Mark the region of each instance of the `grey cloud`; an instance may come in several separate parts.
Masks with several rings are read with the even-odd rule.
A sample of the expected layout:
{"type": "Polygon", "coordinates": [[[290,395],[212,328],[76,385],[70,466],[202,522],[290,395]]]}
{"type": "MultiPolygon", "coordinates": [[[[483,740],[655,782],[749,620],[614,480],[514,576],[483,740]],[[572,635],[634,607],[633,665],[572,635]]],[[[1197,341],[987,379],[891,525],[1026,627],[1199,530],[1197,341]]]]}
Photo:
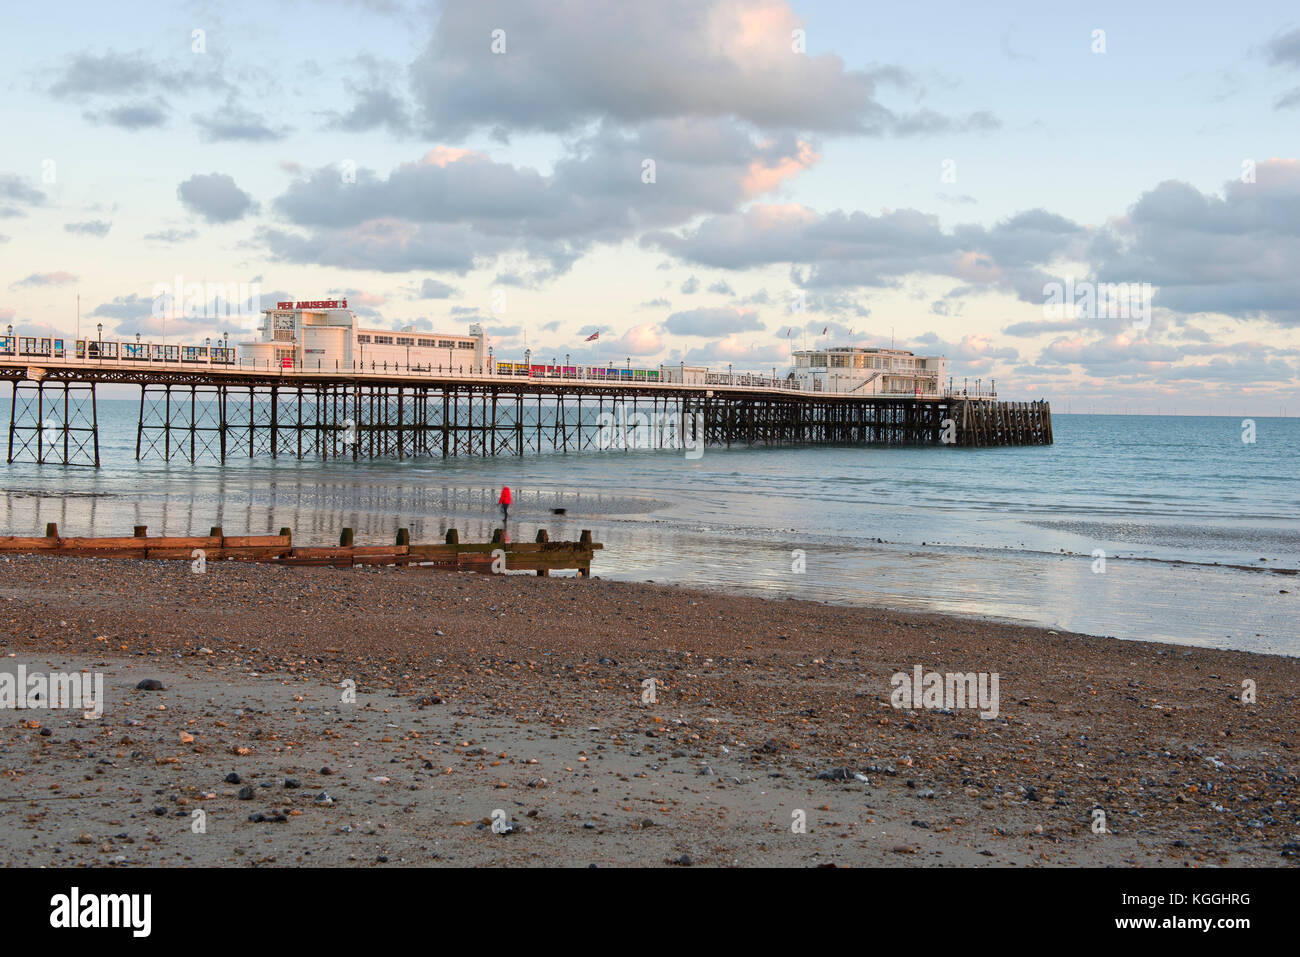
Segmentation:
{"type": "Polygon", "coordinates": [[[71,56],[48,91],[56,97],[69,98],[103,95],[135,94],[156,90],[182,90],[198,86],[221,86],[221,80],[214,74],[200,69],[176,67],[149,59],[143,52],[123,53],[109,51],[101,55],[85,52],[71,56]]]}
{"type": "Polygon", "coordinates": [[[410,131],[411,121],[406,104],[396,95],[387,89],[375,86],[354,89],[355,102],[346,113],[333,113],[325,128],[351,132],[364,132],[386,127],[392,134],[403,135],[410,131]]]}
{"type": "Polygon", "coordinates": [[[98,220],[68,223],[64,225],[64,231],[74,234],[85,235],[101,238],[105,237],[110,231],[112,223],[98,220]]]}
{"type": "MultiPolygon", "coordinates": [[[[43,204],[46,198],[45,193],[31,185],[22,177],[11,173],[2,173],[0,177],[0,200],[15,203],[31,206],[43,204]]],[[[21,212],[14,215],[22,215],[21,212]]]]}
{"type": "Polygon", "coordinates": [[[664,328],[669,332],[677,335],[690,336],[721,337],[744,331],[765,329],[755,311],[726,307],[710,307],[672,313],[664,322],[664,328]]]}
{"type": "Polygon", "coordinates": [[[1029,321],[1014,323],[1003,328],[1002,334],[1015,337],[1030,337],[1055,332],[1077,331],[1081,326],[1080,321],[1073,319],[1051,320],[1029,321]]]}
{"type": "Polygon", "coordinates": [[[12,284],[10,288],[37,287],[64,285],[77,281],[78,277],[65,271],[56,271],[47,273],[34,273],[12,284]]]}
{"type": "Polygon", "coordinates": [[[112,318],[117,320],[142,319],[152,315],[154,304],[153,299],[133,294],[125,296],[115,297],[111,302],[99,304],[90,314],[94,316],[112,318]]]}
{"type": "Polygon", "coordinates": [[[876,85],[906,77],[897,66],[868,72],[849,70],[839,56],[794,54],[790,34],[803,24],[785,4],[746,0],[731,3],[670,0],[656,4],[617,4],[586,0],[542,7],[524,0],[445,5],[429,45],[412,66],[413,85],[427,132],[456,139],[475,129],[567,131],[601,118],[628,125],[666,117],[735,117],[765,128],[880,134],[899,127],[925,125],[898,116],[875,100],[876,85]],[[505,53],[492,53],[493,30],[504,30],[505,53]]]}
{"type": "Polygon", "coordinates": [[[438,280],[427,278],[422,281],[418,290],[413,297],[420,299],[443,299],[456,297],[460,295],[460,290],[448,284],[438,280]]]}
{"type": "Polygon", "coordinates": [[[1204,194],[1189,184],[1168,180],[1144,194],[1122,219],[1118,220],[1093,242],[1092,257],[1099,282],[1148,282],[1156,287],[1154,304],[1183,313],[1216,312],[1239,318],[1261,318],[1288,326],[1300,325],[1300,160],[1271,160],[1258,164],[1255,183],[1227,181],[1221,195],[1204,194]]]}
{"type": "Polygon", "coordinates": [[[178,186],[177,194],[182,204],[211,223],[222,223],[236,221],[257,208],[257,204],[250,195],[237,187],[233,178],[226,174],[213,173],[209,174],[195,174],[178,186]]]}
{"type": "Polygon", "coordinates": [[[132,131],[163,126],[168,120],[168,109],[161,100],[130,102],[100,112],[88,111],[83,115],[91,122],[104,123],[132,131]]]}
{"type": "Polygon", "coordinates": [[[196,115],[192,118],[200,130],[202,138],[207,142],[272,142],[284,139],[289,130],[271,127],[263,117],[229,103],[204,115],[196,115]]]}
{"type": "Polygon", "coordinates": [[[197,230],[166,229],[166,230],[145,234],[144,240],[171,243],[175,243],[184,242],[196,238],[198,234],[197,230]]]}
{"type": "MultiPolygon", "coordinates": [[[[408,234],[402,268],[450,268],[461,273],[475,258],[513,251],[542,266],[534,271],[511,269],[522,284],[535,285],[565,270],[595,243],[624,241],[648,227],[676,226],[702,213],[728,211],[746,200],[754,168],[773,169],[812,162],[809,147],[793,137],[775,136],[760,140],[733,123],[678,120],[650,123],[632,132],[604,126],[571,143],[549,176],[466,151],[437,148],[416,162],[402,164],[383,178],[370,169],[356,170],[355,181],[347,182],[337,169],[326,167],[292,183],[273,205],[286,220],[313,233],[295,237],[282,231],[272,235],[280,251],[309,262],[314,248],[331,257],[330,264],[347,262],[346,247],[371,241],[373,231],[408,234]],[[642,159],[655,156],[659,181],[648,185],[641,179],[642,159]],[[445,245],[457,236],[464,244],[458,252],[445,245]]],[[[370,258],[372,250],[356,249],[357,260],[370,258]]]]}
{"type": "Polygon", "coordinates": [[[1267,48],[1269,62],[1273,64],[1300,68],[1300,27],[1288,31],[1277,33],[1269,42],[1267,48]]]}

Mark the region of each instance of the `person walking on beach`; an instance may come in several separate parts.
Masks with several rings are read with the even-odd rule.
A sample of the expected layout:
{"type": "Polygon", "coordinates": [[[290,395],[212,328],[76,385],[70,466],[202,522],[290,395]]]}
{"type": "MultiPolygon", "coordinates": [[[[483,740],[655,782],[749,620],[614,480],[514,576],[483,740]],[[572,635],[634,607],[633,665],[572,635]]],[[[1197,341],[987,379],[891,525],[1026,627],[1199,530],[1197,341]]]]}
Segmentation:
{"type": "Polygon", "coordinates": [[[509,508],[512,503],[512,495],[509,486],[503,486],[498,504],[502,507],[503,523],[508,523],[508,512],[509,508]]]}

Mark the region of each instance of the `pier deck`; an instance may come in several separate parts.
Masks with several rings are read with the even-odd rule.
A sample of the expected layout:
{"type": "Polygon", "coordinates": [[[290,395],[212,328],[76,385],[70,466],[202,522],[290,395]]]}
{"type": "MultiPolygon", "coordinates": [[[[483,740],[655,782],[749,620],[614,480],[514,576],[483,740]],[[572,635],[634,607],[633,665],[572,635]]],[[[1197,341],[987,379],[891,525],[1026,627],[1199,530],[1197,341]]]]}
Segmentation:
{"type": "Polygon", "coordinates": [[[1006,403],[987,396],[880,395],[798,391],[788,380],[756,375],[714,376],[709,383],[602,381],[383,368],[362,370],[260,369],[179,363],[0,357],[0,378],[13,386],[7,462],[99,466],[97,385],[134,385],[140,392],[135,458],[193,462],[241,457],[391,458],[508,455],[567,451],[791,445],[949,445],[960,447],[1052,444],[1050,408],[1046,402],[1006,403]]]}

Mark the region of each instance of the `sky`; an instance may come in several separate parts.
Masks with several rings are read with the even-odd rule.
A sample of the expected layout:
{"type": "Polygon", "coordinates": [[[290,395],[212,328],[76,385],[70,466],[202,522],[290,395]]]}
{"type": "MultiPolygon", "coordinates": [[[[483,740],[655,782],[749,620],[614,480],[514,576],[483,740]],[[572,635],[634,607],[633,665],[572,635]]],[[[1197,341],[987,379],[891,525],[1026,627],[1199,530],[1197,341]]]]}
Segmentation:
{"type": "Polygon", "coordinates": [[[679,364],[783,371],[793,348],[858,344],[946,356],[956,382],[993,379],[1005,399],[1050,399],[1058,410],[1300,413],[1300,11],[1294,4],[1102,3],[878,4],[744,0],[414,2],[410,0],[277,0],[116,5],[54,2],[9,6],[0,47],[0,322],[21,334],[74,334],[90,335],[195,342],[227,332],[238,342],[256,322],[207,302],[162,324],[154,298],[164,285],[203,283],[275,300],[347,297],[367,326],[460,332],[481,321],[498,357],[679,364]]]}

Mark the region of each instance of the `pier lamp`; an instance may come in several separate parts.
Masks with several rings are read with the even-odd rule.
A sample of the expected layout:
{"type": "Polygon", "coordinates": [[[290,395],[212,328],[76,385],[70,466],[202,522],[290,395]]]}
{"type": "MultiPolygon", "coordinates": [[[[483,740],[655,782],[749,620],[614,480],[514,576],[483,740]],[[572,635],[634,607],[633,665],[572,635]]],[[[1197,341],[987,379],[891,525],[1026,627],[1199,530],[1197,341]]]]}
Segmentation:
{"type": "Polygon", "coordinates": [[[100,350],[102,354],[102,323],[97,323],[97,330],[98,340],[100,344],[101,349],[100,350]]]}
{"type": "Polygon", "coordinates": [[[12,338],[13,334],[13,327],[11,324],[7,326],[7,337],[12,338]]]}
{"type": "Polygon", "coordinates": [[[211,359],[211,348],[210,344],[211,340],[210,337],[205,337],[205,354],[208,358],[210,362],[211,359]]]}
{"type": "Polygon", "coordinates": [[[733,364],[729,363],[728,367],[729,375],[729,384],[734,385],[733,364]]]}
{"type": "Polygon", "coordinates": [[[489,363],[488,374],[494,374],[495,370],[494,355],[494,347],[489,345],[488,349],[489,363]]]}

